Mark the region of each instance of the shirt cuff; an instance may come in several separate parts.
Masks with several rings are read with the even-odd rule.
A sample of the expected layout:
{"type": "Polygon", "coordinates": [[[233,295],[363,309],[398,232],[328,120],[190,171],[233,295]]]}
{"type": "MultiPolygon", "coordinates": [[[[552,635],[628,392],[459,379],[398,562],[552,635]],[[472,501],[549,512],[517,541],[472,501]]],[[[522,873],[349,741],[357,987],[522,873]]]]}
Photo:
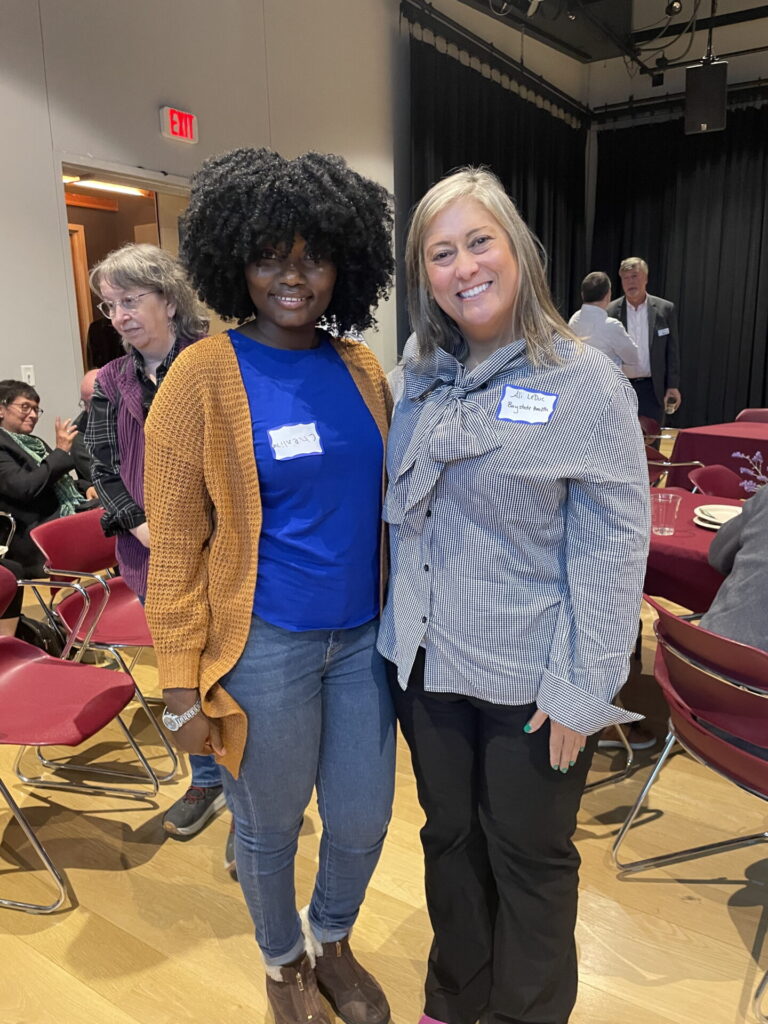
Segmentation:
{"type": "Polygon", "coordinates": [[[105,536],[109,537],[121,533],[126,532],[146,522],[146,515],[142,510],[137,507],[133,510],[130,509],[122,510],[119,514],[115,514],[107,512],[101,519],[101,525],[105,536]]]}
{"type": "Polygon", "coordinates": [[[573,683],[553,674],[548,670],[544,670],[536,702],[538,708],[558,723],[579,733],[590,735],[607,726],[630,723],[642,720],[644,716],[618,707],[594,694],[579,688],[573,683]]]}

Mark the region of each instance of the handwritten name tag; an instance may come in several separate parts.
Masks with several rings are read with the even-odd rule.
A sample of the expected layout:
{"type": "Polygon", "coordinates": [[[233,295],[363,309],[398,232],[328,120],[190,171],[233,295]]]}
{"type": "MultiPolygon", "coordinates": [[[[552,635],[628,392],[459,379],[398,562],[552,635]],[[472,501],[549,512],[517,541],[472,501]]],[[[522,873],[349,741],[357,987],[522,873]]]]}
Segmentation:
{"type": "Polygon", "coordinates": [[[663,328],[658,329],[657,334],[660,336],[669,335],[670,331],[671,330],[667,327],[663,328]]]}
{"type": "Polygon", "coordinates": [[[275,460],[284,460],[313,455],[323,454],[323,450],[320,437],[315,422],[287,425],[267,431],[275,460]]]}
{"type": "Polygon", "coordinates": [[[497,408],[496,417],[501,420],[534,424],[547,423],[552,416],[558,400],[558,395],[543,393],[507,385],[497,408]]]}

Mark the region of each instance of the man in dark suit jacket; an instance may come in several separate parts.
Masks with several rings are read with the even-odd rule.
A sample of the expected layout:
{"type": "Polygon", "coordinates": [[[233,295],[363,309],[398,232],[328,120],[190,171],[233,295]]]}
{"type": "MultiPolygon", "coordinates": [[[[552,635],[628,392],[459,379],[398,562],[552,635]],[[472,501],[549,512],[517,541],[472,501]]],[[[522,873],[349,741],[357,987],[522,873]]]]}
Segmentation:
{"type": "Polygon", "coordinates": [[[637,394],[640,414],[650,417],[661,424],[665,413],[672,415],[681,405],[680,380],[680,359],[677,320],[674,303],[647,293],[648,267],[644,260],[632,256],[622,261],[619,271],[624,297],[611,303],[607,311],[608,315],[619,319],[638,348],[638,365],[625,367],[625,371],[637,394]]]}

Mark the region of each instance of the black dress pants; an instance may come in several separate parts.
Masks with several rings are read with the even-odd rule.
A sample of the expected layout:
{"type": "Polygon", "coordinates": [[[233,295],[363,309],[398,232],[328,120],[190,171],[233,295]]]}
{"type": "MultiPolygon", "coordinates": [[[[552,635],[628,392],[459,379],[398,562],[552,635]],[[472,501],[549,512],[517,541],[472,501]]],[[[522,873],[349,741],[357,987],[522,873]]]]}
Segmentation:
{"type": "Polygon", "coordinates": [[[638,415],[646,416],[654,420],[663,426],[665,415],[663,406],[659,403],[651,378],[636,378],[629,381],[636,393],[638,401],[638,415]]]}
{"type": "Polygon", "coordinates": [[[424,650],[419,651],[406,692],[398,686],[394,666],[390,666],[390,683],[400,725],[411,751],[420,802],[427,819],[421,833],[424,851],[427,904],[434,935],[427,968],[425,1013],[449,1024],[519,1024],[566,1024],[578,991],[574,931],[576,921],[579,856],[572,841],[576,816],[597,737],[588,738],[586,750],[566,774],[552,769],[549,759],[549,723],[533,734],[522,732],[535,706],[503,706],[457,695],[425,693],[423,686],[424,650]]]}

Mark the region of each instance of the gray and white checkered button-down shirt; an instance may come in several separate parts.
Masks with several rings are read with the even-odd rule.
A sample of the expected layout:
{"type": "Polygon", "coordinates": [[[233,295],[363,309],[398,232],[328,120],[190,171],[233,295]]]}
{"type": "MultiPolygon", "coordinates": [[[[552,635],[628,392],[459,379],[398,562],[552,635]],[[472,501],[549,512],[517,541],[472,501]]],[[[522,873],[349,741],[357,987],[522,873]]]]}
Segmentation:
{"type": "Polygon", "coordinates": [[[426,360],[413,356],[405,364],[403,393],[396,406],[388,448],[389,487],[383,514],[391,529],[391,584],[380,630],[379,651],[397,665],[400,684],[405,688],[419,645],[426,647],[425,687],[428,691],[458,693],[500,704],[535,704],[555,720],[582,733],[639,717],[610,703],[626,678],[629,655],[637,633],[649,535],[649,486],[635,393],[621,372],[593,348],[558,338],[559,364],[532,367],[521,340],[499,349],[470,372],[442,349],[426,360]]]}

